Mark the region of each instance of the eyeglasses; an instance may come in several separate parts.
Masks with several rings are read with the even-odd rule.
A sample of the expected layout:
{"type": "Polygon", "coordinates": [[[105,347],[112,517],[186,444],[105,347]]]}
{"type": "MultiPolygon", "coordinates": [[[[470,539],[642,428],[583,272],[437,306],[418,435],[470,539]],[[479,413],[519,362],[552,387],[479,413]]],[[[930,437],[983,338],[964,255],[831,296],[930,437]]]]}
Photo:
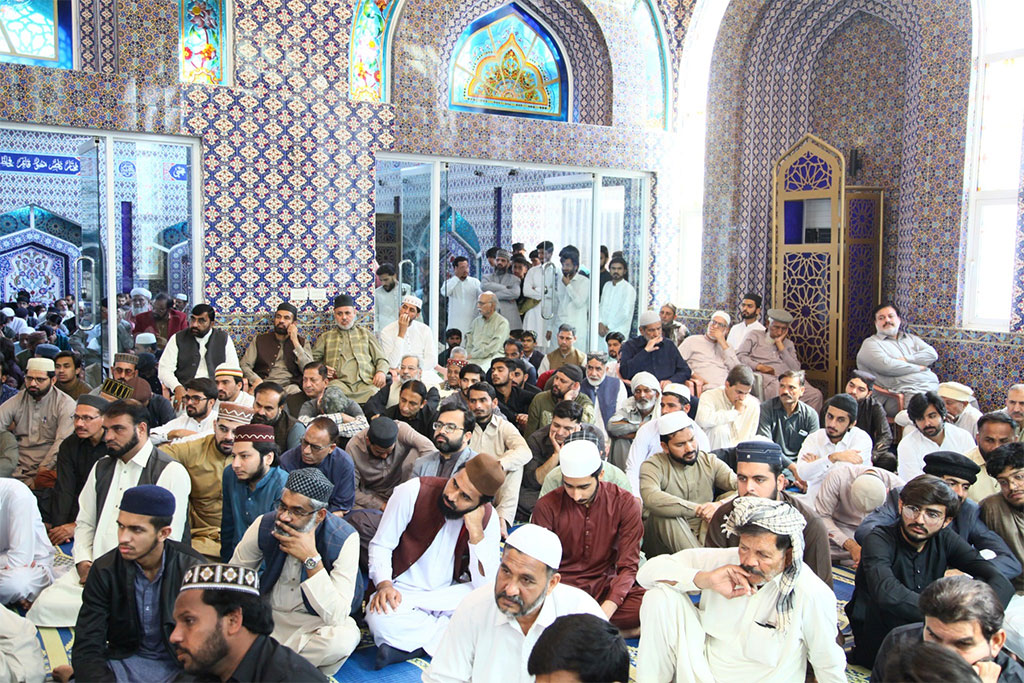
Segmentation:
{"type": "Polygon", "coordinates": [[[1024,487],[1024,471],[1019,471],[1006,477],[997,477],[997,481],[1001,489],[1010,489],[1012,484],[1013,487],[1024,487]]]}
{"type": "Polygon", "coordinates": [[[909,504],[903,504],[903,515],[911,520],[916,520],[923,511],[926,521],[934,523],[945,519],[945,513],[932,509],[924,509],[918,506],[909,504]]]}
{"type": "Polygon", "coordinates": [[[35,377],[25,375],[25,383],[39,384],[43,384],[49,381],[50,377],[35,377]]]}
{"type": "Polygon", "coordinates": [[[301,518],[308,517],[314,514],[317,511],[308,511],[298,508],[291,507],[286,505],[280,499],[275,502],[275,508],[281,513],[285,513],[294,518],[301,518]]]}
{"type": "Polygon", "coordinates": [[[73,422],[91,422],[102,418],[102,415],[90,416],[74,414],[73,417],[73,422]]]}
{"type": "Polygon", "coordinates": [[[435,422],[431,425],[435,431],[441,431],[447,434],[451,434],[460,431],[465,431],[464,428],[450,423],[435,422]]]}
{"type": "Polygon", "coordinates": [[[213,400],[212,398],[208,398],[202,395],[187,395],[187,394],[183,397],[184,403],[197,403],[202,401],[206,401],[213,400]]]}
{"type": "Polygon", "coordinates": [[[322,445],[316,445],[311,443],[303,437],[300,442],[302,447],[308,447],[313,453],[318,453],[331,448],[332,444],[322,445]]]}

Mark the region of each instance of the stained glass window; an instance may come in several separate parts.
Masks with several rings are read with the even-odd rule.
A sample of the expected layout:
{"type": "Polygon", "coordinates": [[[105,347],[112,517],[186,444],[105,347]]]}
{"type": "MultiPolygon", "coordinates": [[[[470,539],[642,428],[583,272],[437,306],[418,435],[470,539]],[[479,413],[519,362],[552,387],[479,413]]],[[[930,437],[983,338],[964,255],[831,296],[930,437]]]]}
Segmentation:
{"type": "Polygon", "coordinates": [[[568,86],[567,69],[558,45],[543,27],[514,2],[475,20],[461,35],[454,50],[450,76],[450,109],[564,121],[568,120],[568,86]]]}
{"type": "Polygon", "coordinates": [[[72,69],[74,65],[72,18],[73,10],[72,0],[0,0],[0,62],[45,66],[57,68],[72,69]]]}
{"type": "Polygon", "coordinates": [[[664,128],[666,124],[666,80],[664,56],[659,28],[650,0],[632,0],[632,8],[630,12],[633,40],[641,47],[642,61],[642,70],[638,75],[642,81],[642,91],[645,95],[644,126],[651,128],[664,128]]]}
{"type": "Polygon", "coordinates": [[[399,0],[356,0],[350,49],[349,86],[351,99],[360,101],[381,102],[386,98],[385,85],[387,73],[387,62],[386,43],[389,29],[399,0]]]}
{"type": "Polygon", "coordinates": [[[187,83],[210,84],[216,85],[225,83],[226,41],[225,33],[226,21],[226,0],[180,0],[180,46],[181,80],[187,83]]]}

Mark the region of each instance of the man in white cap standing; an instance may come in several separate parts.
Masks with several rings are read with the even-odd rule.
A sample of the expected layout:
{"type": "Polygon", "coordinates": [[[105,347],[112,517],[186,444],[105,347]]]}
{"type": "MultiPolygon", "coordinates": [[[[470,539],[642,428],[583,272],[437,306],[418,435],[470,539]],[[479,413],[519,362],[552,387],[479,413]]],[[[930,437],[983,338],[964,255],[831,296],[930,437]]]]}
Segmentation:
{"type": "Polygon", "coordinates": [[[607,432],[612,439],[609,460],[618,467],[624,470],[630,448],[639,428],[643,425],[658,418],[660,414],[660,402],[661,386],[656,377],[648,372],[639,372],[630,379],[632,394],[615,413],[607,423],[607,432]]]}
{"type": "Polygon", "coordinates": [[[384,326],[379,333],[381,344],[393,374],[397,374],[405,356],[412,355],[418,358],[420,367],[427,378],[428,385],[439,384],[440,380],[434,369],[437,365],[437,341],[429,327],[419,319],[423,304],[421,299],[411,294],[403,297],[398,312],[397,319],[384,326]]]}
{"type": "Polygon", "coordinates": [[[479,683],[529,682],[535,680],[527,671],[528,657],[540,635],[558,617],[570,614],[588,614],[607,619],[597,602],[583,591],[561,583],[558,571],[562,555],[562,545],[557,535],[537,525],[526,524],[519,527],[507,537],[495,583],[479,587],[463,600],[453,615],[437,652],[422,678],[425,683],[439,683],[451,681],[473,681],[479,683]]]}
{"type": "Polygon", "coordinates": [[[814,502],[814,507],[828,531],[831,561],[856,568],[860,560],[861,548],[853,536],[866,515],[884,503],[889,491],[903,484],[902,480],[893,473],[881,468],[873,467],[862,471],[849,467],[840,467],[832,469],[824,479],[814,502]]]}
{"type": "Polygon", "coordinates": [[[60,443],[74,431],[73,415],[76,403],[68,395],[55,388],[55,366],[53,360],[42,358],[32,358],[28,360],[25,378],[25,388],[14,397],[0,405],[0,429],[10,432],[18,442],[19,460],[12,476],[35,489],[35,478],[40,469],[53,470],[60,443]]]}
{"type": "Polygon", "coordinates": [[[679,351],[693,372],[692,380],[698,392],[723,386],[731,369],[741,364],[735,349],[727,343],[727,335],[731,320],[728,313],[720,310],[714,312],[703,335],[694,334],[686,338],[679,346],[679,351]]]}
{"type": "Polygon", "coordinates": [[[618,366],[619,376],[623,378],[629,378],[640,372],[648,372],[654,375],[662,385],[670,383],[685,383],[691,378],[691,369],[674,343],[663,336],[662,321],[657,311],[647,310],[640,313],[638,324],[639,336],[623,343],[620,349],[618,366]]]}

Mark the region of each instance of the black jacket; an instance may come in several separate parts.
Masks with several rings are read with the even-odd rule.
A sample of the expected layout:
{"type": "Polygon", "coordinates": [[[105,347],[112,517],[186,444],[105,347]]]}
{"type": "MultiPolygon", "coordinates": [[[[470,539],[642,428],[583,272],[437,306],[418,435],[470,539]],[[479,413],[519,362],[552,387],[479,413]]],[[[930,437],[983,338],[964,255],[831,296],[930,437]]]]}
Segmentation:
{"type": "MultiPolygon", "coordinates": [[[[138,651],[142,637],[135,598],[134,584],[136,563],[122,559],[119,551],[115,548],[95,561],[91,568],[84,588],[82,605],[76,623],[72,659],[76,680],[85,681],[113,681],[113,673],[107,665],[107,660],[127,658],[138,651]]],[[[162,579],[160,604],[165,644],[173,657],[174,651],[169,642],[169,637],[174,628],[173,609],[186,571],[193,566],[207,561],[190,547],[168,539],[164,543],[165,560],[162,579]]]]}

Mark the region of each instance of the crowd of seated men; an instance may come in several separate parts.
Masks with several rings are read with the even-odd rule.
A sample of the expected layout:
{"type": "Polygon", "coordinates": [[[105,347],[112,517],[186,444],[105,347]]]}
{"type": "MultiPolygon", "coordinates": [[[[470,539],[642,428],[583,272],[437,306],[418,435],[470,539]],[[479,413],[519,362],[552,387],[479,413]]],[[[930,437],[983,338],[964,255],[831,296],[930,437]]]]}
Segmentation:
{"type": "MultiPolygon", "coordinates": [[[[376,331],[359,323],[353,298],[342,293],[330,303],[334,324],[314,340],[303,333],[298,309],[285,301],[239,357],[231,334],[207,303],[179,315],[167,296],[133,289],[117,317],[129,341],[92,368],[102,380],[92,387],[71,300],[51,307],[66,325],[53,350],[20,332],[41,313],[24,301],[5,318],[0,443],[5,466],[0,484],[0,586],[5,639],[0,639],[0,668],[19,680],[41,680],[43,663],[34,627],[74,627],[71,665],[52,672],[57,679],[174,680],[185,674],[208,680],[325,680],[353,654],[365,625],[376,643],[376,668],[429,656],[424,681],[528,680],[560,673],[568,680],[628,680],[625,638],[639,637],[636,680],[739,681],[847,680],[831,577],[834,564],[856,572],[854,596],[845,607],[856,644],[848,659],[872,671],[872,681],[896,681],[923,666],[942,680],[975,680],[1024,681],[1024,577],[1024,385],[1008,385],[1004,410],[981,414],[971,387],[934,376],[935,350],[903,329],[895,306],[881,306],[844,392],[829,396],[809,386],[789,334],[794,315],[772,308],[761,324],[761,297],[745,294],[735,326],[727,311],[715,311],[703,332],[688,334],[667,309],[640,311],[635,338],[602,321],[603,350],[590,352],[573,320],[561,317],[545,332],[522,328],[532,310],[517,303],[534,268],[518,269],[519,295],[503,299],[515,258],[497,251],[495,273],[478,286],[475,317],[445,332],[444,352],[421,328],[422,300],[406,291],[376,331]],[[54,562],[57,545],[74,558],[64,573],[54,562]]],[[[624,282],[624,266],[612,257],[606,288],[624,282]]],[[[563,273],[578,264],[563,249],[563,273]]]]}

